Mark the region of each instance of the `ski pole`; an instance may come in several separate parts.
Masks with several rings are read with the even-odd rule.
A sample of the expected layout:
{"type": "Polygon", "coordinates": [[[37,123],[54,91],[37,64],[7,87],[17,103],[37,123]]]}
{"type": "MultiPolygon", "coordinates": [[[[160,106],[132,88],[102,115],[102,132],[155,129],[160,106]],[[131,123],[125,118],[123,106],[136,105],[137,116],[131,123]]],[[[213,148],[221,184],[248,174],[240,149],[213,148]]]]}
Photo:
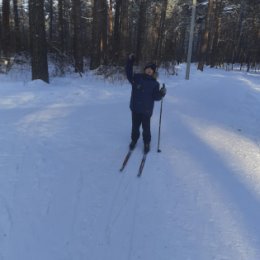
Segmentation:
{"type": "MultiPolygon", "coordinates": [[[[163,101],[163,97],[161,101],[160,112],[159,126],[158,139],[158,145],[157,152],[159,153],[161,152],[160,145],[160,141],[161,129],[161,125],[162,113],[163,101]]],[[[163,87],[165,87],[165,84],[163,84],[163,87]]]]}

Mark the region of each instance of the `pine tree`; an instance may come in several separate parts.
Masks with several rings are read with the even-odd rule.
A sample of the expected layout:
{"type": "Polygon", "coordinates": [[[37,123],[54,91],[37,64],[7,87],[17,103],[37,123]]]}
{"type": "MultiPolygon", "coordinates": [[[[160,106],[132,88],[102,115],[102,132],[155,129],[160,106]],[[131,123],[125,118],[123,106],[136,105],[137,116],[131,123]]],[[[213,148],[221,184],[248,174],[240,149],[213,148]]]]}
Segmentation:
{"type": "Polygon", "coordinates": [[[74,52],[75,68],[75,72],[83,73],[83,55],[82,36],[82,31],[81,12],[81,0],[72,0],[72,12],[74,31],[74,37],[73,35],[74,41],[74,52]]]}
{"type": "Polygon", "coordinates": [[[13,0],[13,8],[14,16],[15,32],[15,39],[16,51],[19,52],[21,51],[21,49],[20,26],[19,9],[17,8],[21,5],[17,5],[19,4],[17,0],[13,0]]]}
{"type": "Polygon", "coordinates": [[[41,79],[48,83],[49,81],[48,67],[47,54],[47,45],[46,40],[45,23],[44,4],[44,0],[29,0],[29,8],[30,30],[30,36],[31,52],[32,74],[32,78],[33,80],[37,79],[41,79]]]}
{"type": "Polygon", "coordinates": [[[10,31],[10,0],[3,0],[2,3],[2,47],[3,53],[5,57],[9,57],[11,49],[10,48],[11,46],[10,42],[11,38],[10,31]]]}
{"type": "Polygon", "coordinates": [[[106,63],[107,47],[107,23],[108,11],[107,4],[106,0],[97,0],[94,2],[93,13],[93,19],[92,40],[91,56],[90,69],[93,69],[91,70],[98,68],[102,63],[106,63]]]}

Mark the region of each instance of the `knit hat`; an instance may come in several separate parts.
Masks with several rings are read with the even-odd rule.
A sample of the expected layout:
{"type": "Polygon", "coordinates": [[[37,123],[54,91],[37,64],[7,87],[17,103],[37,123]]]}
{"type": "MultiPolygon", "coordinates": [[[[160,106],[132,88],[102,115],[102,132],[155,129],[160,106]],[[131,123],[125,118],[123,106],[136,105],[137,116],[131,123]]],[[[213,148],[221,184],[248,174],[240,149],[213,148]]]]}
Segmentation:
{"type": "Polygon", "coordinates": [[[155,73],[157,67],[156,64],[152,63],[148,63],[144,68],[145,71],[147,68],[151,68],[155,73]]]}

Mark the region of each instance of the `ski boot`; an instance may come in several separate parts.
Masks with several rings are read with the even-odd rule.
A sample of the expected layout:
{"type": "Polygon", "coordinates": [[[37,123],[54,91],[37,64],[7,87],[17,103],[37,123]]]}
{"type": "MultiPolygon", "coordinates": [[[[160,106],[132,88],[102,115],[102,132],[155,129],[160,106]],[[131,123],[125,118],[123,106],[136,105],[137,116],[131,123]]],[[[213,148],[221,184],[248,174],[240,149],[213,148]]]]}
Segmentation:
{"type": "Polygon", "coordinates": [[[147,154],[150,150],[150,144],[149,143],[145,143],[144,146],[144,153],[147,154]]]}
{"type": "Polygon", "coordinates": [[[130,145],[129,143],[129,148],[131,151],[134,150],[134,149],[136,145],[137,141],[131,141],[130,145]]]}

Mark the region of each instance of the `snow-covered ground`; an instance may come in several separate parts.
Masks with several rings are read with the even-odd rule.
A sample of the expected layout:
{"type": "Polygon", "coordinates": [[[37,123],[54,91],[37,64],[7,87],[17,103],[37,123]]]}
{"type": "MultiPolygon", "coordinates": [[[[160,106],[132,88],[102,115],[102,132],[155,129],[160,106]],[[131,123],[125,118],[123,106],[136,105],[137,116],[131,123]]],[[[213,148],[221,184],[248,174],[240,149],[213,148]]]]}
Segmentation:
{"type": "Polygon", "coordinates": [[[40,81],[28,82],[28,75],[15,72],[0,77],[0,260],[195,260],[260,260],[260,75],[209,69],[202,73],[193,68],[190,81],[184,81],[184,67],[180,67],[179,76],[168,77],[161,73],[160,82],[165,82],[168,89],[163,108],[161,144],[162,153],[156,153],[160,103],[156,104],[152,122],[152,149],[148,156],[142,178],[136,177],[143,149],[141,139],[124,172],[120,174],[119,169],[126,153],[130,137],[131,118],[129,108],[130,85],[126,82],[109,83],[90,74],[83,77],[74,76],[52,79],[51,84],[47,85],[40,81]]]}

